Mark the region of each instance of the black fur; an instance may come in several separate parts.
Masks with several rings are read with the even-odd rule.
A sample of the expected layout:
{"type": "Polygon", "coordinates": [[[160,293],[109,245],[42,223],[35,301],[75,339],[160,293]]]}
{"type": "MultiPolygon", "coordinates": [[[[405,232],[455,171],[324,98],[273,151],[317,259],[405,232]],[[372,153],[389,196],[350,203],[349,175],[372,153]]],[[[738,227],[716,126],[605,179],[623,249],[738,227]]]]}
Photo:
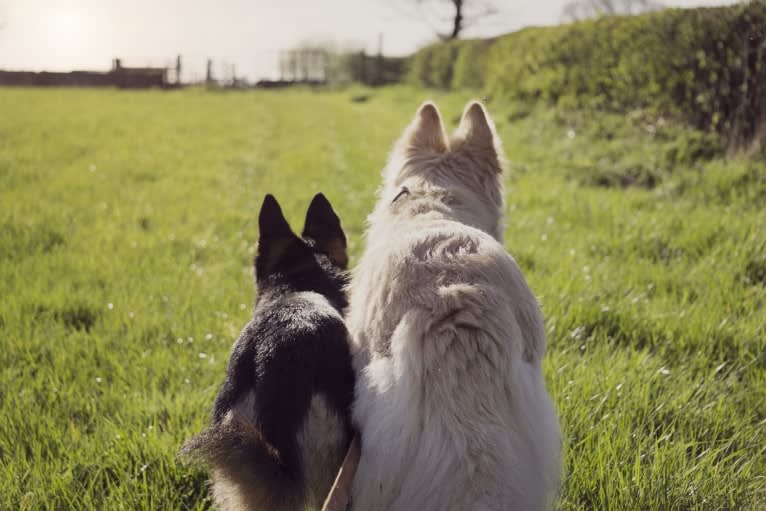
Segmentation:
{"type": "MultiPolygon", "coordinates": [[[[351,437],[350,408],[353,397],[354,381],[346,327],[340,316],[328,314],[314,303],[301,298],[297,293],[311,291],[322,295],[339,314],[347,305],[344,288],[347,283],[344,260],[346,240],[338,218],[322,194],[317,194],[308,210],[302,239],[293,233],[273,196],[266,195],[259,217],[260,237],[254,265],[258,291],[253,318],[245,328],[233,348],[225,380],[215,402],[211,424],[207,430],[187,443],[182,452],[203,458],[241,488],[241,494],[246,495],[258,486],[258,500],[269,509],[301,509],[305,504],[299,496],[306,493],[303,464],[296,437],[305,420],[313,395],[320,394],[345,422],[343,433],[348,442],[351,437]],[[245,414],[256,417],[256,423],[240,415],[226,421],[226,415],[251,392],[255,392],[254,408],[245,414]],[[342,258],[337,257],[342,245],[342,258]]],[[[338,467],[332,466],[327,469],[334,475],[338,467]]]]}

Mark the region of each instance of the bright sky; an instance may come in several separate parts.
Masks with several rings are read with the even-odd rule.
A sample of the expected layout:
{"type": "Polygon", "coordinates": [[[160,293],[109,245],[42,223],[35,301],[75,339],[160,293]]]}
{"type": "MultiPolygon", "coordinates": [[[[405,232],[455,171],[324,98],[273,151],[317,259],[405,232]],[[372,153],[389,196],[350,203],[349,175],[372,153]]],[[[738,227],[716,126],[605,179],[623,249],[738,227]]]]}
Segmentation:
{"type": "MultiPolygon", "coordinates": [[[[0,0],[0,69],[49,70],[108,69],[113,57],[122,57],[124,65],[132,66],[171,64],[178,53],[184,57],[185,79],[203,75],[206,58],[213,58],[219,71],[225,65],[236,65],[237,73],[251,78],[276,77],[279,50],[297,45],[304,41],[331,41],[342,47],[362,47],[371,52],[377,52],[379,34],[383,35],[384,54],[401,55],[409,53],[434,39],[434,18],[430,15],[427,23],[412,6],[415,0],[32,0],[0,0]]],[[[560,23],[562,7],[568,0],[497,0],[502,13],[490,23],[469,28],[465,36],[488,36],[511,31],[526,26],[560,23]]],[[[733,2],[729,0],[666,0],[665,4],[675,6],[716,5],[733,2]]]]}

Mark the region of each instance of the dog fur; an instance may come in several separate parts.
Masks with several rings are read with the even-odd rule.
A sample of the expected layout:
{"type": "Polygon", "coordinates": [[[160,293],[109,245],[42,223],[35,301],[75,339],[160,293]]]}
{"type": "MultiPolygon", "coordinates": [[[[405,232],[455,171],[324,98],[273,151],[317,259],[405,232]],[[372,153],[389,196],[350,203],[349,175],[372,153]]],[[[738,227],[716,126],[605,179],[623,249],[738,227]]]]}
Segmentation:
{"type": "Polygon", "coordinates": [[[323,195],[317,194],[309,207],[302,239],[292,232],[275,199],[267,194],[259,217],[260,237],[254,265],[258,290],[254,316],[234,345],[225,381],[217,397],[210,427],[183,446],[182,453],[205,461],[211,465],[214,501],[221,510],[300,511],[320,508],[332,484],[351,438],[350,411],[354,385],[347,331],[341,313],[346,305],[346,240],[338,218],[323,195]]]}
{"type": "Polygon", "coordinates": [[[353,418],[362,438],[362,453],[352,493],[353,508],[359,511],[539,510],[551,505],[558,486],[560,467],[560,434],[556,414],[542,378],[541,364],[546,345],[541,310],[515,261],[503,248],[503,202],[501,148],[492,123],[481,104],[474,101],[467,106],[456,134],[448,138],[435,104],[424,103],[396,145],[384,170],[378,203],[370,217],[365,251],[353,275],[347,318],[357,376],[353,418]]]}

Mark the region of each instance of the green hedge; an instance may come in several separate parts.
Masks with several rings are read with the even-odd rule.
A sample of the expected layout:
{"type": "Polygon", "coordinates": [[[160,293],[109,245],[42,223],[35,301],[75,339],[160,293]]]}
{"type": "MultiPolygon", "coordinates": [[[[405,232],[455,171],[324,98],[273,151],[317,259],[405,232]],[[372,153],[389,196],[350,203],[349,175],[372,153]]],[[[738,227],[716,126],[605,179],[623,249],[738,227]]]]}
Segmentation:
{"type": "Polygon", "coordinates": [[[458,40],[435,44],[424,48],[411,57],[410,62],[409,81],[422,86],[446,89],[455,88],[482,88],[487,70],[487,53],[495,41],[490,39],[482,40],[458,40]]]}
{"type": "Polygon", "coordinates": [[[412,57],[409,79],[424,86],[444,88],[479,88],[490,94],[523,101],[542,100],[568,105],[615,109],[642,107],[680,116],[698,128],[715,130],[727,136],[730,142],[752,140],[766,125],[766,1],[761,0],[729,7],[668,10],[632,17],[608,17],[555,27],[529,28],[493,40],[449,42],[426,47],[412,57]]]}
{"type": "Polygon", "coordinates": [[[468,44],[468,41],[450,41],[425,47],[411,57],[409,78],[413,82],[421,86],[440,88],[451,88],[455,61],[459,48],[468,44]]]}

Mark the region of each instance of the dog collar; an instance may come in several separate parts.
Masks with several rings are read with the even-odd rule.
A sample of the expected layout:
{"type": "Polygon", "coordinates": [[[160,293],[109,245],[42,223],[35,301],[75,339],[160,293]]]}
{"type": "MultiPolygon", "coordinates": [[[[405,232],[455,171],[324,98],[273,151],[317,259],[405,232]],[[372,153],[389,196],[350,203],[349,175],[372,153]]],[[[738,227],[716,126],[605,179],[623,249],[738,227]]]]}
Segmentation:
{"type": "Polygon", "coordinates": [[[404,195],[408,195],[410,193],[409,189],[405,186],[403,186],[400,191],[394,198],[390,204],[394,204],[398,199],[404,195]]]}

